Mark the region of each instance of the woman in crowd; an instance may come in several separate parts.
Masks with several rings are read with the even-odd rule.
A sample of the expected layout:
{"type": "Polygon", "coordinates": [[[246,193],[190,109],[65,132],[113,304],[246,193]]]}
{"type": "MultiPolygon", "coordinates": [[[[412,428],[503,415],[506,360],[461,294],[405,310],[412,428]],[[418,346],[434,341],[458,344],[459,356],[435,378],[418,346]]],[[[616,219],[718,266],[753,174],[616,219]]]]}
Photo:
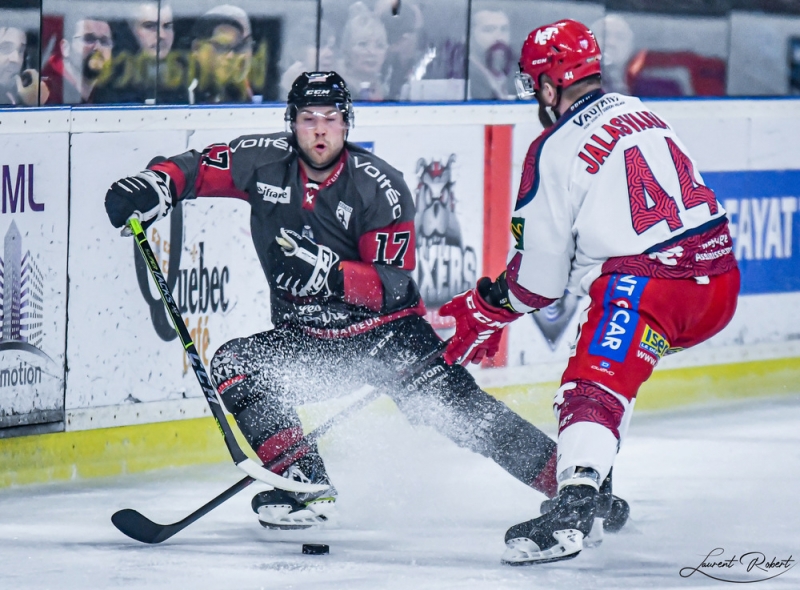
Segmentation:
{"type": "Polygon", "coordinates": [[[386,59],[388,47],[387,32],[381,20],[361,2],[356,2],[349,8],[349,17],[344,27],[340,47],[340,56],[337,71],[344,77],[352,91],[355,100],[368,101],[380,101],[387,97],[388,87],[383,68],[386,59]]]}

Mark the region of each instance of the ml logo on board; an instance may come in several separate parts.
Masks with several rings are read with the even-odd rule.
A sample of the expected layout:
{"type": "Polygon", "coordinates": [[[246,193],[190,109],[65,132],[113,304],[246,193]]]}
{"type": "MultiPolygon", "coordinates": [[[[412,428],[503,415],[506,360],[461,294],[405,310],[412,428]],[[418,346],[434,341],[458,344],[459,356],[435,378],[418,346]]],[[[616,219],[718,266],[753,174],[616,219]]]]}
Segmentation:
{"type": "Polygon", "coordinates": [[[2,165],[2,203],[0,207],[0,213],[5,214],[10,213],[25,212],[27,203],[28,210],[34,212],[43,212],[45,208],[45,203],[36,203],[34,195],[34,164],[20,164],[16,168],[12,165],[2,165]]]}

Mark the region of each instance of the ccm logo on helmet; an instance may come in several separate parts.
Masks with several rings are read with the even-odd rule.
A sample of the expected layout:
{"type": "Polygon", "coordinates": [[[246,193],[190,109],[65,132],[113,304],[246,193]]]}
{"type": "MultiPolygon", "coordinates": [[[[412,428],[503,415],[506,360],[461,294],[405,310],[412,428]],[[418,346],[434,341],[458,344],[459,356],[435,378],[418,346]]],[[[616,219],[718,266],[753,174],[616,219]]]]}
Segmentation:
{"type": "Polygon", "coordinates": [[[330,89],[309,89],[305,91],[305,95],[310,96],[326,96],[330,94],[330,89]]]}
{"type": "Polygon", "coordinates": [[[368,161],[360,162],[357,156],[353,156],[356,169],[362,169],[369,176],[376,180],[380,188],[386,189],[385,194],[387,200],[392,207],[393,219],[398,219],[401,215],[402,209],[399,203],[400,192],[392,188],[390,179],[383,173],[368,161]]]}

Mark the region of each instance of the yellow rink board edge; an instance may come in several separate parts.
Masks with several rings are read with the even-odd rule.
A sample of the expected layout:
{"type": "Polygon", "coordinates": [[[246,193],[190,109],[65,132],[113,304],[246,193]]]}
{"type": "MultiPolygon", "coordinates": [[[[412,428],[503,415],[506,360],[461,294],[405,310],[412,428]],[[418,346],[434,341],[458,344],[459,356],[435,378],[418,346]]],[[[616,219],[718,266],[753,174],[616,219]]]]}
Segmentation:
{"type": "MultiPolygon", "coordinates": [[[[230,459],[212,418],[186,420],[13,438],[0,439],[0,487],[65,480],[112,476],[194,464],[223,462],[230,459]]],[[[800,393],[800,358],[782,359],[657,371],[640,391],[636,406],[637,412],[665,410],[698,404],[785,394],[800,393]]],[[[490,393],[507,404],[525,418],[544,428],[553,429],[552,398],[558,383],[542,383],[531,385],[518,385],[487,389],[490,393]]],[[[243,448],[247,448],[238,430],[234,428],[243,448]]],[[[378,404],[381,409],[391,408],[391,404],[378,404]]]]}

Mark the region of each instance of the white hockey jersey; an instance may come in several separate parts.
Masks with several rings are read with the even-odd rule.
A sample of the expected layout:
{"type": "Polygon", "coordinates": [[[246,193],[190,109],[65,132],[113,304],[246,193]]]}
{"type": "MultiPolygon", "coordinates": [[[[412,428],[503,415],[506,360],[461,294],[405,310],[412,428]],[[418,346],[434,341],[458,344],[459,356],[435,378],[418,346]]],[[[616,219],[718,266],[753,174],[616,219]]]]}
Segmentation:
{"type": "Polygon", "coordinates": [[[674,277],[710,275],[709,264],[726,258],[725,269],[735,265],[724,210],[710,189],[705,187],[693,160],[671,127],[636,98],[596,90],[579,99],[556,125],[546,130],[530,145],[512,223],[512,233],[516,243],[510,254],[507,274],[511,304],[520,312],[528,312],[564,295],[565,289],[577,294],[586,294],[592,282],[603,273],[604,264],[622,257],[634,257],[634,274],[658,276],[658,269],[643,268],[658,264],[673,273],[678,266],[682,274],[665,275],[674,277]],[[680,240],[691,236],[699,236],[688,249],[680,240]]]}

